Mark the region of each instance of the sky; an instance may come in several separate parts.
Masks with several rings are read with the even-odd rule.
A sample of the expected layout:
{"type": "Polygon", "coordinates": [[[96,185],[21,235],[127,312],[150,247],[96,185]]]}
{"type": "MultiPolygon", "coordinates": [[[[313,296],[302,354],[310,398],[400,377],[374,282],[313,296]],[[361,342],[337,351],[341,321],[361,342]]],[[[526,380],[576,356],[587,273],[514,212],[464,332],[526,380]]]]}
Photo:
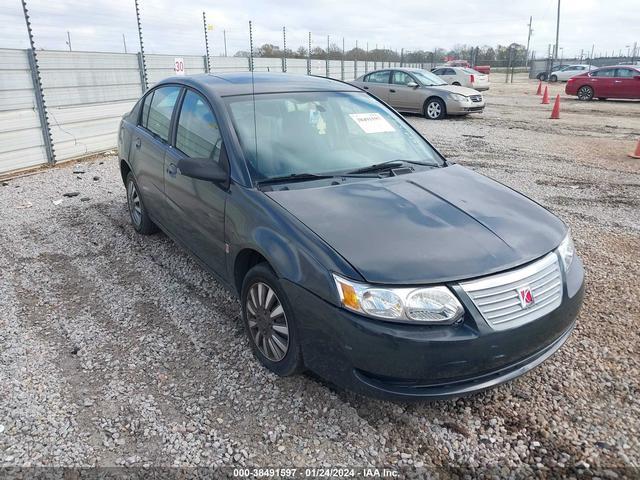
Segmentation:
{"type": "MultiPolygon", "coordinates": [[[[404,0],[393,2],[386,0],[318,0],[314,2],[295,0],[268,1],[248,0],[213,2],[198,0],[139,0],[145,53],[204,54],[202,11],[206,12],[208,24],[214,25],[208,36],[212,55],[224,54],[223,32],[226,32],[228,54],[249,49],[248,21],[253,20],[255,46],[267,43],[282,45],[282,27],[287,26],[287,49],[308,45],[308,32],[312,32],[312,45],[326,47],[327,37],[340,46],[344,37],[347,51],[358,41],[361,48],[387,47],[396,50],[431,50],[436,47],[450,48],[457,44],[480,45],[507,45],[514,42],[526,45],[529,17],[533,16],[531,48],[540,57],[545,56],[549,45],[555,42],[557,0],[477,0],[463,1],[404,0]]],[[[68,30],[73,50],[123,52],[125,42],[129,52],[139,51],[134,0],[27,0],[37,49],[66,50],[68,30]]],[[[564,58],[589,51],[595,43],[595,54],[611,52],[627,54],[628,47],[638,41],[640,52],[640,9],[637,0],[561,0],[560,44],[564,58]]],[[[0,48],[28,48],[28,39],[20,0],[0,0],[0,48]]]]}

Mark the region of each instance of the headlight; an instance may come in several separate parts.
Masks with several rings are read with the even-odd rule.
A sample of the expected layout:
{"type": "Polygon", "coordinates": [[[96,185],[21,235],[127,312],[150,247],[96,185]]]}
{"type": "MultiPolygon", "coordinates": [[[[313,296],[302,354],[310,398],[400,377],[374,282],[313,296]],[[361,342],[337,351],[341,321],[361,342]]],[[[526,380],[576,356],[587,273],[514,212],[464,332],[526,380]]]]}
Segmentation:
{"type": "Polygon", "coordinates": [[[453,93],[451,93],[450,96],[451,99],[458,102],[465,103],[470,101],[469,97],[464,96],[464,95],[453,93]]]}
{"type": "Polygon", "coordinates": [[[347,309],[370,317],[399,322],[423,324],[435,324],[446,325],[453,324],[461,318],[464,312],[462,305],[447,287],[442,286],[418,288],[382,288],[352,281],[333,274],[342,306],[347,309]]]}
{"type": "Polygon", "coordinates": [[[574,244],[569,231],[559,246],[557,250],[562,260],[564,267],[565,273],[569,268],[575,255],[575,249],[574,244]]]}

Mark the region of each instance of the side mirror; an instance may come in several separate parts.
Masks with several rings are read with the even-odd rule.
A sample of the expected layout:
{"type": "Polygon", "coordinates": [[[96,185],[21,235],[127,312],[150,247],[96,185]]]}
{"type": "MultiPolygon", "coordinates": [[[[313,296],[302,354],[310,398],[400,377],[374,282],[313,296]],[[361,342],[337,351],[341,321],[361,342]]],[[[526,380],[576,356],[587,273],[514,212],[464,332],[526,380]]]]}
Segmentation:
{"type": "Polygon", "coordinates": [[[192,178],[201,180],[210,181],[219,184],[227,183],[228,178],[228,174],[218,163],[211,159],[207,158],[184,158],[178,161],[177,166],[181,175],[192,178]]]}
{"type": "Polygon", "coordinates": [[[410,82],[405,85],[411,88],[417,88],[419,85],[417,83],[413,82],[410,82]]]}

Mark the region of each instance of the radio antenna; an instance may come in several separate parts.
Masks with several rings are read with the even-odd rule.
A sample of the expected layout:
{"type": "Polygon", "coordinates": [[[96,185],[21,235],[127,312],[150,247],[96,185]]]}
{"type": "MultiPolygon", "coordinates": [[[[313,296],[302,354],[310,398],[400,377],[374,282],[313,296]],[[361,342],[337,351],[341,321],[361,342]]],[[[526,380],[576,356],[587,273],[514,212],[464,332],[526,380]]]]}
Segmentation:
{"type": "Polygon", "coordinates": [[[249,38],[250,42],[249,59],[249,64],[251,75],[252,91],[254,130],[255,157],[255,162],[256,168],[258,165],[258,153],[257,130],[256,110],[255,95],[254,66],[253,47],[252,25],[252,21],[249,21],[249,38]]]}

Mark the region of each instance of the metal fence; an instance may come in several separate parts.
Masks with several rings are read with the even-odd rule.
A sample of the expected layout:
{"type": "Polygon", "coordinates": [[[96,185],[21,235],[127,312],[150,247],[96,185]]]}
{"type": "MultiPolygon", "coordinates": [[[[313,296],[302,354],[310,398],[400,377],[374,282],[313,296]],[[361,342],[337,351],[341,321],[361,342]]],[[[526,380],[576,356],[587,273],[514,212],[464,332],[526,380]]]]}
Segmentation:
{"type": "MultiPolygon", "coordinates": [[[[0,49],[0,174],[45,164],[68,160],[111,149],[116,146],[116,134],[120,117],[129,110],[144,91],[143,83],[142,60],[141,54],[52,51],[37,51],[38,71],[30,58],[33,54],[32,50],[0,49]],[[38,102],[38,90],[35,77],[39,72],[44,102],[38,102]],[[52,143],[52,154],[47,154],[46,141],[50,136],[52,143]]],[[[399,62],[305,59],[286,59],[286,73],[317,75],[347,81],[374,69],[400,66],[399,62]]],[[[183,59],[185,75],[203,73],[207,70],[206,56],[154,55],[144,56],[148,86],[151,87],[164,78],[175,75],[175,58],[183,59]]],[[[251,62],[245,57],[210,57],[211,72],[249,71],[251,62]]],[[[282,72],[285,68],[284,58],[253,58],[254,72],[282,72]]]]}

